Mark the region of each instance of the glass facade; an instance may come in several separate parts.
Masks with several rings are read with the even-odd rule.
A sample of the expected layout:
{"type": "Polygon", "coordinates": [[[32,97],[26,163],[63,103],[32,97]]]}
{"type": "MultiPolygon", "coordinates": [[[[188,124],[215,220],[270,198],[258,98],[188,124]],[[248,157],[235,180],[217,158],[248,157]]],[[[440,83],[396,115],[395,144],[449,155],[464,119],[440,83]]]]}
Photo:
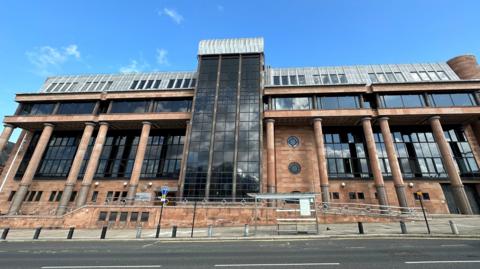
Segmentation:
{"type": "Polygon", "coordinates": [[[473,94],[469,93],[448,93],[444,94],[432,94],[430,95],[432,102],[433,106],[438,107],[464,106],[473,106],[477,105],[474,97],[473,94]]]}
{"type": "Polygon", "coordinates": [[[357,96],[323,96],[321,97],[317,97],[317,108],[320,109],[347,109],[360,108],[359,101],[359,97],[357,96]]]}
{"type": "Polygon", "coordinates": [[[143,163],[142,169],[141,178],[165,178],[174,179],[178,178],[180,170],[185,136],[176,132],[167,133],[163,132],[161,133],[155,132],[150,134],[143,163]]]}
{"type": "Polygon", "coordinates": [[[199,74],[192,121],[191,136],[185,174],[184,197],[198,197],[223,198],[244,197],[249,192],[259,191],[260,156],[260,55],[232,55],[230,56],[210,56],[201,58],[199,74]],[[220,75],[217,79],[217,71],[220,75]]]}
{"type": "Polygon", "coordinates": [[[312,101],[310,97],[277,97],[279,98],[274,98],[273,101],[274,101],[273,106],[275,110],[309,110],[313,108],[312,103],[312,101]]]}
{"type": "Polygon", "coordinates": [[[325,128],[324,135],[325,146],[327,163],[328,175],[331,178],[369,178],[369,171],[368,157],[362,131],[360,130],[356,130],[351,132],[347,132],[339,130],[325,128]]]}
{"type": "Polygon", "coordinates": [[[92,114],[94,108],[96,104],[96,102],[70,102],[68,103],[60,103],[57,113],[58,114],[63,114],[67,115],[76,114],[92,114]]]}
{"type": "Polygon", "coordinates": [[[130,178],[134,162],[137,146],[138,146],[139,136],[138,132],[129,133],[125,132],[114,133],[116,132],[110,132],[106,138],[99,161],[95,177],[100,178],[130,178]]]}
{"type": "Polygon", "coordinates": [[[18,113],[20,115],[48,115],[53,113],[55,107],[55,103],[25,103],[21,104],[20,109],[18,113]]]}
{"type": "Polygon", "coordinates": [[[191,109],[191,100],[155,100],[153,106],[153,112],[189,112],[191,109]]]}
{"type": "Polygon", "coordinates": [[[141,100],[139,101],[113,101],[111,102],[111,106],[110,113],[144,113],[148,111],[150,102],[145,100],[141,100]]]}
{"type": "Polygon", "coordinates": [[[405,107],[403,108],[416,107],[424,107],[425,105],[424,99],[422,95],[418,94],[409,94],[407,95],[381,95],[380,98],[382,105],[382,107],[387,108],[400,108],[405,107]]]}

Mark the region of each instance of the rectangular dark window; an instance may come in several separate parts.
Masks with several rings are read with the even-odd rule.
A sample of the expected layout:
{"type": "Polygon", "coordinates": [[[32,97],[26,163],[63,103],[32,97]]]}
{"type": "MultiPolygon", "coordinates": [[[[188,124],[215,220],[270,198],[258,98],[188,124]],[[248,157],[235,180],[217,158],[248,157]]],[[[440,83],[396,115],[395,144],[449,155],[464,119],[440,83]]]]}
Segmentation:
{"type": "Polygon", "coordinates": [[[94,191],[91,198],[91,202],[96,202],[98,197],[98,193],[100,193],[98,191],[94,191]]]}
{"type": "Polygon", "coordinates": [[[183,88],[189,88],[189,85],[191,80],[189,79],[184,79],[183,88]]]}
{"type": "Polygon", "coordinates": [[[349,199],[353,200],[358,198],[356,198],[356,193],[354,192],[349,192],[348,196],[349,194],[349,199]]]}
{"type": "Polygon", "coordinates": [[[175,79],[170,79],[168,84],[167,87],[168,88],[173,88],[175,83],[175,79]]]}
{"type": "Polygon", "coordinates": [[[318,97],[317,101],[317,105],[319,109],[345,109],[360,108],[359,101],[359,97],[357,96],[325,96],[321,97],[318,97]]]}
{"type": "Polygon", "coordinates": [[[377,83],[378,81],[378,79],[375,73],[370,73],[368,74],[371,82],[373,83],[377,83]]]}
{"type": "Polygon", "coordinates": [[[56,202],[59,202],[63,194],[63,191],[58,191],[57,195],[55,199],[56,202]]]}
{"type": "Polygon", "coordinates": [[[305,75],[298,75],[298,80],[300,85],[304,85],[306,84],[305,75]]]}
{"type": "Polygon", "coordinates": [[[397,95],[391,94],[393,95],[383,95],[382,94],[381,99],[383,103],[383,107],[388,108],[393,108],[406,107],[404,108],[413,107],[424,107],[425,105],[423,96],[418,94],[402,95],[397,95]]]}
{"type": "Polygon", "coordinates": [[[340,83],[344,84],[348,83],[348,82],[347,78],[345,74],[339,74],[340,83]]]}
{"type": "Polygon", "coordinates": [[[21,108],[18,114],[21,115],[47,115],[52,114],[53,111],[55,106],[55,103],[21,103],[21,108]]]}
{"type": "Polygon", "coordinates": [[[431,94],[431,97],[433,101],[434,106],[437,107],[441,107],[462,106],[475,106],[476,104],[475,100],[472,94],[470,93],[449,93],[447,94],[431,94]]]}
{"type": "Polygon", "coordinates": [[[94,108],[96,104],[96,102],[70,102],[66,103],[60,103],[57,113],[58,114],[70,115],[73,114],[92,114],[94,108]]]}
{"type": "Polygon", "coordinates": [[[189,112],[191,109],[191,100],[177,100],[174,99],[170,100],[158,100],[154,101],[153,112],[189,112]]]}
{"type": "Polygon", "coordinates": [[[330,78],[333,84],[337,84],[339,83],[339,79],[337,75],[338,74],[330,74],[330,78]]]}
{"type": "Polygon", "coordinates": [[[282,85],[289,85],[288,76],[281,76],[282,81],[282,85]]]}
{"type": "Polygon", "coordinates": [[[11,191],[10,193],[7,201],[9,201],[9,202],[13,200],[13,198],[15,195],[16,191],[11,191]]]}
{"type": "Polygon", "coordinates": [[[176,81],[175,88],[181,88],[182,86],[183,79],[177,79],[176,81]]]}
{"type": "Polygon", "coordinates": [[[290,77],[290,81],[291,85],[297,85],[297,77],[295,75],[291,75],[290,77]]]}
{"type": "Polygon", "coordinates": [[[365,196],[363,192],[358,192],[357,195],[358,199],[364,200],[365,198],[365,196]]]}
{"type": "Polygon", "coordinates": [[[148,106],[148,102],[144,100],[140,101],[112,101],[112,103],[110,113],[143,113],[147,112],[148,106]]]}
{"type": "Polygon", "coordinates": [[[151,88],[153,83],[154,83],[154,80],[148,80],[147,84],[146,85],[145,89],[150,89],[151,88]]]}
{"type": "Polygon", "coordinates": [[[194,77],[191,82],[191,87],[195,87],[196,85],[196,80],[194,77]]]}
{"type": "Polygon", "coordinates": [[[30,191],[28,195],[27,194],[27,198],[28,196],[27,201],[31,202],[32,201],[33,201],[36,194],[36,191],[30,191]]]}
{"type": "Polygon", "coordinates": [[[141,215],[140,221],[143,222],[148,222],[149,216],[149,212],[142,212],[141,215]]]}
{"type": "Polygon", "coordinates": [[[69,202],[74,202],[77,194],[77,191],[73,191],[71,194],[69,202]]]}
{"type": "Polygon", "coordinates": [[[107,212],[103,211],[102,210],[99,214],[98,221],[106,221],[107,219],[107,212]]]}
{"type": "Polygon", "coordinates": [[[280,77],[278,76],[273,76],[273,84],[276,85],[280,85],[280,77]]]}
{"type": "Polygon", "coordinates": [[[122,222],[126,222],[128,217],[128,212],[121,212],[120,215],[119,221],[122,222]]]}
{"type": "Polygon", "coordinates": [[[330,78],[329,78],[328,74],[324,74],[320,76],[322,77],[322,83],[325,85],[331,84],[330,78]]]}
{"type": "Polygon", "coordinates": [[[146,81],[147,80],[141,80],[137,89],[143,89],[145,85],[146,81]]]}
{"type": "Polygon", "coordinates": [[[314,84],[320,84],[321,80],[320,75],[313,75],[313,78],[314,84]]]}
{"type": "Polygon", "coordinates": [[[118,131],[109,133],[106,138],[99,161],[95,177],[99,178],[125,178],[130,176],[132,171],[139,138],[139,132],[118,131]]]}
{"type": "Polygon", "coordinates": [[[58,191],[52,191],[49,197],[49,201],[48,199],[49,202],[53,202],[55,199],[57,192],[58,191]]]}
{"type": "Polygon", "coordinates": [[[138,212],[131,212],[130,217],[130,222],[137,222],[138,220],[138,212]]]}
{"type": "Polygon", "coordinates": [[[332,199],[336,200],[339,199],[340,199],[340,197],[339,192],[332,192],[332,199]]]}
{"type": "Polygon", "coordinates": [[[42,197],[43,191],[38,191],[36,197],[35,196],[35,201],[38,201],[36,202],[40,201],[41,197],[42,197]]]}
{"type": "Polygon", "coordinates": [[[141,178],[178,178],[181,164],[183,151],[184,135],[175,135],[175,133],[161,132],[153,132],[150,137],[147,146],[144,160],[142,168],[141,178]]]}
{"type": "Polygon", "coordinates": [[[153,88],[155,89],[159,89],[161,81],[162,80],[155,80],[155,82],[153,88]]]}
{"type": "Polygon", "coordinates": [[[115,222],[117,218],[118,212],[110,212],[109,217],[109,221],[114,222],[115,222]]]}
{"type": "Polygon", "coordinates": [[[309,97],[277,97],[279,98],[274,98],[274,109],[277,110],[307,110],[312,109],[311,98],[309,97]]]}

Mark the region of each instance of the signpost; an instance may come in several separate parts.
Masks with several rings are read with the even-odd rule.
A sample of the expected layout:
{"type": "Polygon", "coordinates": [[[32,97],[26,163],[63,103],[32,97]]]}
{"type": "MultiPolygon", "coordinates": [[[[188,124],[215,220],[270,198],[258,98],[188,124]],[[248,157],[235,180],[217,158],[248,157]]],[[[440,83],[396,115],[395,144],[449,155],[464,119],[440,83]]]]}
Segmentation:
{"type": "Polygon", "coordinates": [[[425,221],[428,232],[429,235],[431,233],[428,221],[424,207],[423,202],[423,193],[419,191],[416,194],[419,199],[421,207],[425,221]]]}
{"type": "Polygon", "coordinates": [[[156,236],[154,237],[159,238],[161,228],[161,224],[163,212],[163,207],[164,209],[165,202],[167,202],[166,195],[167,195],[169,190],[168,186],[163,186],[161,189],[161,209],[160,213],[159,222],[157,226],[156,236]]]}

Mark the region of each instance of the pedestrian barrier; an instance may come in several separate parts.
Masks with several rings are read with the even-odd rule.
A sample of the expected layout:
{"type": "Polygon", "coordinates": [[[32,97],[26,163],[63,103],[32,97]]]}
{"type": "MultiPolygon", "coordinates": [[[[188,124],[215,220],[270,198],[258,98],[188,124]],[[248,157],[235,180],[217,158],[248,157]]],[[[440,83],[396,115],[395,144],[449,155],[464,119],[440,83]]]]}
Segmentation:
{"type": "Polygon", "coordinates": [[[71,239],[73,238],[73,234],[75,229],[75,227],[70,227],[69,230],[67,237],[67,239],[71,239]]]}
{"type": "Polygon", "coordinates": [[[6,240],[7,236],[9,232],[10,228],[5,228],[2,233],[1,238],[2,240],[6,240]]]}
{"type": "Polygon", "coordinates": [[[177,226],[173,226],[172,228],[172,232],[171,236],[172,238],[176,238],[177,230],[177,226]]]}
{"type": "Polygon", "coordinates": [[[105,239],[108,227],[109,226],[103,226],[102,229],[100,239],[105,239]]]}
{"type": "Polygon", "coordinates": [[[454,222],[455,221],[449,220],[449,223],[453,234],[458,235],[459,233],[457,226],[454,222]]]}
{"type": "Polygon", "coordinates": [[[42,229],[42,227],[37,227],[35,230],[35,232],[33,238],[35,240],[39,239],[40,233],[42,229]]]}
{"type": "Polygon", "coordinates": [[[362,222],[358,222],[358,226],[359,234],[364,234],[365,233],[364,230],[363,223],[362,222]]]}
{"type": "Polygon", "coordinates": [[[408,232],[407,233],[407,229],[406,225],[404,221],[400,221],[400,226],[402,235],[403,234],[407,234],[408,232]]]}

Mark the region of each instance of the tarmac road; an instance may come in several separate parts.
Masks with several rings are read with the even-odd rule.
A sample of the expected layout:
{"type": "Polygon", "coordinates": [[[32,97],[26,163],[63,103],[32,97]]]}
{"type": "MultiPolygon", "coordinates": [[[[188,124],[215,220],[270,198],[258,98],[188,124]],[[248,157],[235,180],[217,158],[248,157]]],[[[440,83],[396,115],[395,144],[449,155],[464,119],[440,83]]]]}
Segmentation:
{"type": "Polygon", "coordinates": [[[143,240],[117,241],[46,241],[0,242],[0,268],[39,268],[43,269],[118,268],[250,268],[254,269],[267,268],[336,268],[340,269],[349,268],[369,269],[382,268],[406,268],[413,269],[426,268],[445,269],[480,268],[480,240],[456,239],[404,239],[394,238],[392,239],[330,239],[274,240],[202,241],[165,241],[143,240]]]}

